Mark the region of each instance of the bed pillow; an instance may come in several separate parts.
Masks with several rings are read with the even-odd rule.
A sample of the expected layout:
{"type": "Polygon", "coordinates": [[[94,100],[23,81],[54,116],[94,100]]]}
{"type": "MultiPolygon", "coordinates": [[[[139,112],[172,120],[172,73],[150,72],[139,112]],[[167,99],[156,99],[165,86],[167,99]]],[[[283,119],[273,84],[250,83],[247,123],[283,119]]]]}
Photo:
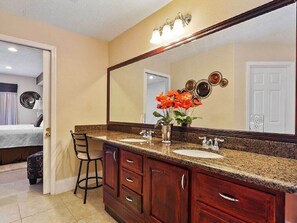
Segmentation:
{"type": "Polygon", "coordinates": [[[34,127],[40,127],[40,125],[43,120],[43,114],[41,114],[37,119],[34,124],[34,127]]]}

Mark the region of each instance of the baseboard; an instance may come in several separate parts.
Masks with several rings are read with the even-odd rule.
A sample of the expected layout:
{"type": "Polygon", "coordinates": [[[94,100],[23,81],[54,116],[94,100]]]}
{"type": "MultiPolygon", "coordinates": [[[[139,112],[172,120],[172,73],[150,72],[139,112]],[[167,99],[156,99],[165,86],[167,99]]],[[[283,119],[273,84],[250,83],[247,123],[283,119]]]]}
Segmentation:
{"type": "MultiPolygon", "coordinates": [[[[56,181],[55,190],[55,194],[57,194],[69,191],[74,189],[75,188],[75,184],[76,182],[77,176],[73,176],[75,177],[71,177],[64,179],[56,181]]],[[[98,176],[102,176],[102,171],[98,171],[98,176]]],[[[90,176],[95,176],[95,172],[91,172],[93,173],[89,173],[90,176]]],[[[81,178],[84,178],[85,176],[85,174],[81,175],[81,178]]]]}

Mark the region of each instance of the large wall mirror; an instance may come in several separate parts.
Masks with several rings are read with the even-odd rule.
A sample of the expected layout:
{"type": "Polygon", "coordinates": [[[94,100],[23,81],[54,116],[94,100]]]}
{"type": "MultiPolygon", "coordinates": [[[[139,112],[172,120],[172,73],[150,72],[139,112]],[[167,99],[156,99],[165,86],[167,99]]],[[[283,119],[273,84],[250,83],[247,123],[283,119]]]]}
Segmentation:
{"type": "Polygon", "coordinates": [[[273,10],[268,10],[260,15],[229,27],[173,48],[152,56],[109,68],[109,123],[134,123],[155,124],[156,121],[152,115],[157,103],[155,99],[157,95],[170,89],[184,89],[187,81],[191,79],[197,81],[208,78],[212,72],[219,71],[228,81],[227,87],[212,86],[211,94],[202,100],[203,105],[194,109],[193,116],[203,117],[193,121],[192,127],[242,131],[254,131],[270,133],[295,134],[296,80],[296,3],[291,3],[273,10]],[[257,118],[262,128],[254,129],[250,126],[257,118]]]}

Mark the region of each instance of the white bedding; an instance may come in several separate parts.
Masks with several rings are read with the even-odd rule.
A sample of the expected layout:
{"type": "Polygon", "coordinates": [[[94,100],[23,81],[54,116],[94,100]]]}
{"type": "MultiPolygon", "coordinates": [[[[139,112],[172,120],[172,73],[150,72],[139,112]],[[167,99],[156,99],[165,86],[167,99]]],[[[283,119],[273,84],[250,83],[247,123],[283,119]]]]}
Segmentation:
{"type": "Polygon", "coordinates": [[[26,146],[42,146],[43,144],[43,127],[34,127],[34,125],[0,125],[0,149],[5,148],[21,147],[26,146]]]}

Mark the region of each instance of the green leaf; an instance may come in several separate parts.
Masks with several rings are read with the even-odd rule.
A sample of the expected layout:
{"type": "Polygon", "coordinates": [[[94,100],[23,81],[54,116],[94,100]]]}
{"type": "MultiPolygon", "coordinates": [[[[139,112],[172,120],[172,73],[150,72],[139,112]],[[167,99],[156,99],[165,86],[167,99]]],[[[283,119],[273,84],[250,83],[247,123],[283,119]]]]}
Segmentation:
{"type": "Polygon", "coordinates": [[[155,117],[165,117],[156,111],[154,111],[153,114],[155,117]]]}

